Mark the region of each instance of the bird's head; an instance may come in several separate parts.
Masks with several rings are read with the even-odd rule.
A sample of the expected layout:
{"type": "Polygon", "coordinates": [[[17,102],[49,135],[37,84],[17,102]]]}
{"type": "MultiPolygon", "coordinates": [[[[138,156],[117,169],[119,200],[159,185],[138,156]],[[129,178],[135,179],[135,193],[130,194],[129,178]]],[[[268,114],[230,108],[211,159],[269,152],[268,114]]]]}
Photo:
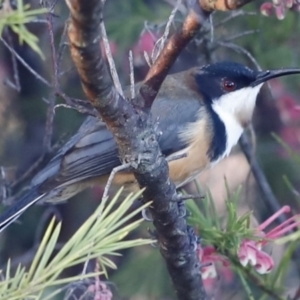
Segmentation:
{"type": "Polygon", "coordinates": [[[257,96],[263,84],[267,81],[273,78],[287,75],[300,73],[300,69],[282,69],[262,71],[255,71],[241,64],[232,62],[222,62],[218,63],[207,65],[197,69],[195,73],[195,77],[197,88],[203,95],[207,104],[217,113],[221,112],[232,116],[244,127],[250,122],[255,106],[257,96]]]}

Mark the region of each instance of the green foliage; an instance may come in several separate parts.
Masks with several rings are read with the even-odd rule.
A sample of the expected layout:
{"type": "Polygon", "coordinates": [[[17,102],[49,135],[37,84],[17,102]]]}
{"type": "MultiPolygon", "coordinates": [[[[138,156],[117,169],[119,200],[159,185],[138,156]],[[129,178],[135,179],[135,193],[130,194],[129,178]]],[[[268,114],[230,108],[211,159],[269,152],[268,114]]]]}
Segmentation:
{"type": "Polygon", "coordinates": [[[140,225],[141,221],[128,222],[148,205],[142,206],[131,212],[127,212],[133,203],[141,194],[141,191],[135,195],[130,195],[120,204],[116,205],[122,190],[120,190],[111,201],[103,200],[96,210],[76,232],[66,244],[54,255],[54,251],[58,240],[61,228],[61,223],[55,224],[54,218],[50,223],[28,271],[23,266],[19,265],[13,276],[9,261],[8,260],[6,271],[2,271],[4,279],[0,283],[0,297],[2,300],[38,299],[53,299],[54,296],[62,292],[62,285],[99,275],[100,273],[91,273],[70,277],[60,278],[61,273],[69,267],[84,263],[88,259],[98,258],[101,266],[101,272],[107,276],[107,268],[116,268],[116,265],[107,256],[115,256],[119,255],[118,251],[128,248],[148,244],[153,240],[141,239],[122,241],[127,235],[140,225]],[[43,294],[50,287],[55,290],[46,296],[43,294]]]}
{"type": "MultiPolygon", "coordinates": [[[[5,26],[8,26],[18,35],[20,44],[24,42],[26,43],[36,52],[44,59],[44,55],[38,45],[38,38],[33,34],[26,28],[25,24],[29,23],[36,19],[36,16],[47,12],[47,9],[44,8],[31,10],[29,4],[24,5],[22,0],[18,0],[17,5],[17,9],[15,10],[0,11],[0,37],[2,33],[5,26]]],[[[4,2],[6,0],[0,0],[0,4],[4,2]]]]}
{"type": "MultiPolygon", "coordinates": [[[[237,253],[242,240],[248,239],[253,241],[258,239],[257,232],[255,236],[255,229],[250,229],[250,219],[252,212],[248,212],[239,217],[237,207],[240,196],[241,186],[235,192],[230,193],[225,181],[227,189],[226,210],[227,214],[225,218],[221,218],[217,213],[214,202],[210,193],[206,195],[205,199],[201,200],[201,205],[192,200],[188,201],[187,206],[191,214],[188,221],[194,226],[198,228],[202,246],[213,245],[218,253],[229,259],[230,267],[239,276],[241,285],[247,296],[247,299],[256,299],[265,300],[272,294],[276,295],[276,299],[285,299],[284,295],[285,291],[284,281],[286,280],[291,267],[292,255],[300,240],[300,231],[275,240],[274,244],[287,244],[285,252],[276,269],[272,270],[269,274],[259,275],[251,266],[243,267],[238,260],[237,253]]],[[[200,192],[199,186],[197,191],[200,192]]]]}
{"type": "Polygon", "coordinates": [[[187,201],[187,207],[191,214],[189,221],[194,227],[199,228],[199,234],[204,245],[213,245],[222,253],[226,253],[231,248],[232,253],[236,254],[242,240],[247,238],[256,239],[253,233],[253,229],[250,229],[250,221],[251,211],[241,216],[238,215],[237,210],[237,205],[241,190],[241,186],[234,193],[230,193],[227,187],[227,194],[228,192],[226,203],[227,214],[226,219],[221,219],[217,212],[213,199],[210,193],[208,192],[205,198],[201,202],[201,207],[194,201],[187,201]]]}

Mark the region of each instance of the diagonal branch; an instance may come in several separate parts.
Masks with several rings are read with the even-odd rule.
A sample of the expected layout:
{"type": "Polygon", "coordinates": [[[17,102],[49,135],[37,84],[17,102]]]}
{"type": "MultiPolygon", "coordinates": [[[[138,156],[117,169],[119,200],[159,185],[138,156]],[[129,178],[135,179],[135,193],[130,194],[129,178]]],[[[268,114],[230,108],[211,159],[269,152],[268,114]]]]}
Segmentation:
{"type": "MultiPolygon", "coordinates": [[[[166,46],[162,50],[159,56],[149,71],[143,84],[140,89],[140,93],[144,101],[143,106],[148,109],[150,109],[155,98],[163,81],[179,54],[194,37],[200,28],[202,24],[206,21],[210,13],[202,10],[196,2],[193,6],[190,12],[186,18],[183,24],[181,29],[170,38],[166,46]]],[[[139,98],[139,104],[141,101],[139,98]]]]}

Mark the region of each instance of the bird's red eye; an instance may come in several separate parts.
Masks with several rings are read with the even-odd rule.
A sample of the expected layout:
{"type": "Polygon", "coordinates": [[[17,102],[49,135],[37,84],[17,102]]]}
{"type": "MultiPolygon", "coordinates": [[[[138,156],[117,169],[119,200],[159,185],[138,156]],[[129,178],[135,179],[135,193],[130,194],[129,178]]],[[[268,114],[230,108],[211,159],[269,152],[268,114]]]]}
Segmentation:
{"type": "Polygon", "coordinates": [[[232,81],[228,79],[224,79],[223,82],[223,86],[224,90],[229,91],[227,92],[231,92],[231,91],[235,90],[236,86],[235,82],[232,81]]]}

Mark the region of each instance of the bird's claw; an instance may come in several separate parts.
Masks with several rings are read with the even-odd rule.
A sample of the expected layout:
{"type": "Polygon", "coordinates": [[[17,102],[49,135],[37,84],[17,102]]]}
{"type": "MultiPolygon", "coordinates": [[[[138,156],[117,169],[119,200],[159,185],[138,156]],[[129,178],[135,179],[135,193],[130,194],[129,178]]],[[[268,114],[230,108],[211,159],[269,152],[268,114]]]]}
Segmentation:
{"type": "Polygon", "coordinates": [[[142,213],[142,216],[144,220],[149,222],[153,222],[153,218],[149,208],[144,208],[141,213],[142,213]]]}
{"type": "Polygon", "coordinates": [[[184,202],[181,201],[177,203],[178,205],[179,218],[185,218],[187,216],[187,212],[184,202]]]}
{"type": "Polygon", "coordinates": [[[172,201],[177,202],[185,201],[188,200],[192,199],[194,200],[198,199],[202,199],[206,196],[198,194],[197,195],[183,194],[177,194],[173,196],[172,201]]]}
{"type": "Polygon", "coordinates": [[[187,228],[187,232],[190,242],[190,246],[194,252],[195,251],[196,251],[200,242],[199,236],[198,238],[195,232],[194,228],[188,225],[187,228]]]}
{"type": "Polygon", "coordinates": [[[157,242],[158,238],[156,230],[153,230],[149,228],[147,230],[150,236],[150,237],[153,241],[151,244],[152,247],[156,248],[157,246],[157,242]]]}

